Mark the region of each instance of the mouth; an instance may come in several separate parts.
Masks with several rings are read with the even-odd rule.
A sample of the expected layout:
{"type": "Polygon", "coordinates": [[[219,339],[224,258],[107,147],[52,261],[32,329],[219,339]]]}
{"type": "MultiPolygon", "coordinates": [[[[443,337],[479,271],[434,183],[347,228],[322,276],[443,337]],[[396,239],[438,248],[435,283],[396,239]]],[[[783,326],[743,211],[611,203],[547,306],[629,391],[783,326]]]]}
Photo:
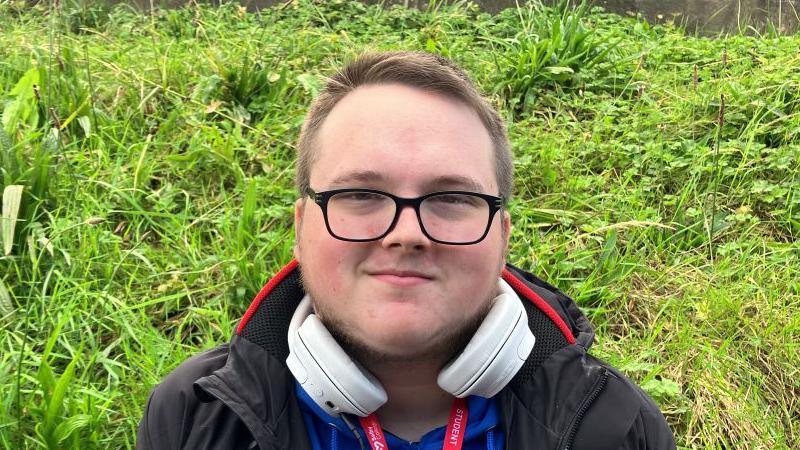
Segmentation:
{"type": "Polygon", "coordinates": [[[376,280],[377,280],[390,285],[400,287],[410,287],[424,284],[433,280],[433,277],[425,273],[414,271],[386,270],[380,270],[367,273],[376,280]]]}

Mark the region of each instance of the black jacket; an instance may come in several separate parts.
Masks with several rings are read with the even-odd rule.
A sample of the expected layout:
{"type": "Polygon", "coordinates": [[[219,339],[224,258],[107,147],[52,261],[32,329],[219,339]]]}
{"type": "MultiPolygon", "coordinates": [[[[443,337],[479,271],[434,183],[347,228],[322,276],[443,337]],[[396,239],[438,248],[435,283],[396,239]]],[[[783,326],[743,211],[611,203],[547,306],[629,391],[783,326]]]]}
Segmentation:
{"type": "MultiPolygon", "coordinates": [[[[137,434],[137,449],[211,449],[312,450],[294,391],[294,380],[286,365],[288,325],[295,308],[304,294],[299,282],[299,268],[294,260],[267,283],[251,304],[229,343],[191,357],[168,375],[151,393],[137,434]]],[[[626,377],[586,352],[595,336],[588,321],[572,300],[549,284],[512,266],[508,266],[503,276],[520,296],[529,315],[529,325],[537,340],[533,352],[511,383],[498,394],[507,449],[664,449],[675,449],[673,436],[662,414],[649,397],[626,377]]]]}

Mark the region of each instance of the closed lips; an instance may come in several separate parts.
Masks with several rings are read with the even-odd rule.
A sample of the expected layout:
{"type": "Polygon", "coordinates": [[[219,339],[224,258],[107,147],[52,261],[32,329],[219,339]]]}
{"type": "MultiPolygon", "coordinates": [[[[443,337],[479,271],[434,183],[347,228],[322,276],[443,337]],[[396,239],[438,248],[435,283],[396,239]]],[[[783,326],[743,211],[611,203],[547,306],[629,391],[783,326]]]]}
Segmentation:
{"type": "Polygon", "coordinates": [[[434,278],[422,272],[412,271],[382,270],[381,271],[369,272],[370,275],[379,280],[388,284],[401,287],[409,287],[429,282],[434,278]]]}
{"type": "Polygon", "coordinates": [[[370,272],[370,275],[386,275],[398,277],[414,277],[419,278],[432,279],[433,277],[422,272],[410,271],[384,270],[377,270],[379,271],[370,272]]]}

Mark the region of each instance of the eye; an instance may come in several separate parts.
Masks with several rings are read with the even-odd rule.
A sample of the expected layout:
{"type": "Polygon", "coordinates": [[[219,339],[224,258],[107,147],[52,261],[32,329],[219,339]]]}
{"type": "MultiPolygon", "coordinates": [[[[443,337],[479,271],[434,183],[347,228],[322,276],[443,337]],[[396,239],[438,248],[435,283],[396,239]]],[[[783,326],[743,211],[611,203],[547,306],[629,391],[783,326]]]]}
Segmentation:
{"type": "Polygon", "coordinates": [[[475,207],[480,206],[481,199],[475,196],[463,194],[443,194],[430,197],[427,201],[440,205],[456,206],[475,207]]]}
{"type": "Polygon", "coordinates": [[[384,195],[368,192],[347,192],[345,193],[337,194],[334,199],[338,200],[356,202],[362,202],[381,201],[386,199],[384,195]]]}

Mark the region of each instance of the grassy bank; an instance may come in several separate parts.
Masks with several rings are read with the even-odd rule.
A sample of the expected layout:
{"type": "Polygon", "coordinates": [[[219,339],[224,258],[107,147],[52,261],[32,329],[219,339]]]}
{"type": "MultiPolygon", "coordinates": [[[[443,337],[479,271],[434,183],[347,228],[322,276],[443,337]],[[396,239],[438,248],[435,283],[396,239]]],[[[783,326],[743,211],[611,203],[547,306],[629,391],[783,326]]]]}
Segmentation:
{"type": "Polygon", "coordinates": [[[590,315],[599,335],[593,351],[636,379],[663,409],[683,448],[797,448],[800,444],[800,90],[800,36],[695,38],[676,29],[589,11],[532,7],[489,16],[465,5],[423,11],[369,7],[349,2],[299,2],[253,15],[231,5],[142,13],[128,9],[66,4],[56,10],[0,0],[0,165],[6,204],[0,261],[0,446],[7,448],[130,448],[149,389],[186,357],[228,340],[238,319],[260,286],[291,257],[294,143],[306,108],[320,86],[320,77],[360,49],[419,49],[441,53],[464,65],[507,117],[517,162],[510,261],[533,271],[573,296],[590,315]]]}

